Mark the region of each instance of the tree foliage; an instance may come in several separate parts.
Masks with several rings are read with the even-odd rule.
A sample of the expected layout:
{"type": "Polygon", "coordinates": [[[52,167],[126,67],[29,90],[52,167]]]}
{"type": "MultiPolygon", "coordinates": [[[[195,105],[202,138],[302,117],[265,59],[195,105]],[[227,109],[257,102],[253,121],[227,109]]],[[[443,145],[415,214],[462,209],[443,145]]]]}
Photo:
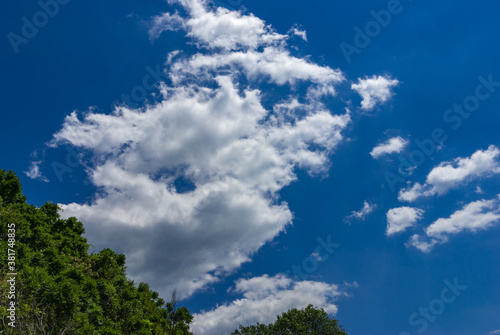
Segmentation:
{"type": "Polygon", "coordinates": [[[346,331],[342,327],[335,318],[331,317],[322,309],[310,305],[301,310],[296,309],[292,309],[278,316],[276,321],[269,325],[259,324],[248,326],[244,326],[240,325],[239,330],[235,330],[231,335],[319,335],[347,335],[346,331]]]}
{"type": "Polygon", "coordinates": [[[126,277],[125,256],[106,249],[96,253],[89,253],[89,245],[86,239],[82,236],[85,230],[81,222],[74,218],[60,219],[58,205],[48,203],[38,208],[26,203],[27,198],[23,195],[20,181],[13,172],[0,171],[0,315],[2,334],[164,334],[179,335],[190,334],[189,325],[193,317],[186,307],[177,308],[177,301],[166,302],[144,282],[137,285],[126,277]],[[17,293],[16,328],[7,326],[7,271],[7,225],[13,223],[16,227],[16,289],[17,293]]]}

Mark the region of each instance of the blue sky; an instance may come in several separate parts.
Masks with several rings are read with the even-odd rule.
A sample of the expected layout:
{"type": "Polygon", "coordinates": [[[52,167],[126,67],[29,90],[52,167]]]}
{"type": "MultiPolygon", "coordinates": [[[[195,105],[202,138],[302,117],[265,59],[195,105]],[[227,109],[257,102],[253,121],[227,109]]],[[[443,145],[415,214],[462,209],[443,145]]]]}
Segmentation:
{"type": "Polygon", "coordinates": [[[500,44],[497,2],[432,1],[272,1],[218,0],[215,5],[197,0],[163,1],[40,1],[7,3],[0,14],[2,75],[0,95],[2,106],[0,169],[12,169],[20,178],[29,201],[37,206],[49,201],[63,205],[63,216],[76,216],[85,224],[89,241],[98,249],[108,247],[127,255],[129,276],[149,283],[165,297],[176,286],[195,317],[195,334],[226,334],[241,324],[271,321],[277,313],[312,303],[335,315],[351,334],[500,334],[499,252],[500,224],[500,141],[498,134],[500,95],[500,44]]]}

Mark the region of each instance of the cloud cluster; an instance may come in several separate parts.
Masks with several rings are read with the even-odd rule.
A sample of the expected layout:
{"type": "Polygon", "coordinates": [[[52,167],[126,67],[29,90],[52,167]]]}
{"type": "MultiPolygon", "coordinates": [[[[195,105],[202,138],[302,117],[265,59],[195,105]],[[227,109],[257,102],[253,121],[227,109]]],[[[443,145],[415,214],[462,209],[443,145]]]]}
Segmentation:
{"type": "Polygon", "coordinates": [[[89,179],[98,190],[91,203],[62,204],[64,217],[75,216],[85,223],[87,236],[96,249],[108,247],[126,254],[129,274],[136,280],[146,281],[165,296],[176,286],[181,297],[186,297],[234,271],[264,244],[274,238],[292,222],[292,214],[286,202],[280,200],[279,191],[296,179],[295,169],[300,168],[313,175],[326,173],[330,164],[330,156],[344,139],[343,131],[351,121],[349,112],[333,113],[320,100],[322,96],[335,94],[335,86],[344,80],[341,72],[291,55],[286,44],[287,36],[279,34],[255,16],[219,8],[215,10],[198,0],[182,0],[187,17],[177,14],[163,14],[155,18],[150,32],[153,39],[166,30],[183,29],[202,52],[191,55],[175,52],[169,56],[166,69],[172,81],[171,85],[161,84],[161,102],[136,109],[120,106],[110,114],[100,114],[92,110],[82,114],[75,112],[67,116],[61,130],[55,134],[50,146],[70,145],[86,151],[93,161],[87,168],[89,179]],[[278,99],[268,96],[263,86],[276,85],[288,89],[289,94],[278,99]],[[298,93],[294,85],[304,83],[309,87],[307,92],[298,93]]]}
{"type": "MultiPolygon", "coordinates": [[[[450,190],[462,187],[475,180],[489,177],[500,172],[500,151],[495,145],[491,145],[485,150],[478,150],[469,157],[459,157],[451,161],[445,161],[434,167],[427,176],[424,185],[417,182],[410,186],[400,190],[398,197],[399,201],[413,202],[420,198],[447,194],[450,190]]],[[[436,245],[446,243],[450,236],[465,231],[473,232],[490,228],[498,222],[500,218],[499,198],[489,200],[484,199],[471,202],[455,212],[447,218],[439,218],[425,228],[422,234],[415,234],[407,241],[407,246],[412,246],[424,252],[429,252],[436,245]]],[[[391,209],[387,214],[388,223],[387,228],[387,235],[389,236],[405,230],[420,218],[424,211],[408,207],[402,207],[398,209],[391,209]]],[[[476,186],[475,194],[484,194],[480,186],[476,186]]]]}
{"type": "Polygon", "coordinates": [[[322,282],[304,281],[296,282],[283,275],[277,275],[273,277],[264,276],[238,280],[231,292],[242,294],[243,297],[230,303],[219,306],[213,310],[195,314],[192,329],[195,334],[214,335],[229,334],[240,326],[258,323],[267,324],[275,321],[276,316],[292,308],[302,309],[311,304],[318,308],[323,308],[328,314],[334,314],[338,311],[333,301],[344,294],[338,286],[322,282]]]}

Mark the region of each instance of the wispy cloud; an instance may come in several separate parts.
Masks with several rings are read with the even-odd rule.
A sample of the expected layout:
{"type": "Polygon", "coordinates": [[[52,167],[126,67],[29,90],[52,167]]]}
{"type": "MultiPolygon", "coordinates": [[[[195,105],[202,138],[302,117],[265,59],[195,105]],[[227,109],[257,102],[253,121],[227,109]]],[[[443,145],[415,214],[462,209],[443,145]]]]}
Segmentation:
{"type": "Polygon", "coordinates": [[[303,40],[307,42],[307,35],[306,31],[299,29],[300,28],[296,25],[290,29],[289,34],[291,33],[292,34],[301,37],[303,40]]]}
{"type": "Polygon", "coordinates": [[[347,216],[344,218],[344,222],[351,222],[353,219],[358,220],[365,220],[366,216],[367,216],[375,210],[376,206],[375,204],[370,204],[369,202],[365,201],[364,200],[363,208],[358,211],[354,211],[350,214],[352,215],[347,216]]]}
{"type": "Polygon", "coordinates": [[[44,182],[49,182],[49,180],[44,176],[40,170],[40,164],[44,163],[42,162],[44,161],[32,161],[30,165],[30,166],[29,170],[24,172],[29,178],[34,179],[38,179],[44,182]]]}

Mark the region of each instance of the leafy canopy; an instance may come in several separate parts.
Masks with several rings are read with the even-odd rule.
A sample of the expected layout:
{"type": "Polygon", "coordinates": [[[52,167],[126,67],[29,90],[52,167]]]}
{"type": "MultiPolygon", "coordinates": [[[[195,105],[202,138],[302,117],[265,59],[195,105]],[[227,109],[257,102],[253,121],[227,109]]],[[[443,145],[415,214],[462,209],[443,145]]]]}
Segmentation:
{"type": "Polygon", "coordinates": [[[269,325],[259,324],[248,326],[244,326],[240,325],[239,330],[235,330],[231,335],[347,335],[346,331],[342,327],[335,318],[331,317],[322,309],[310,305],[305,308],[300,310],[294,308],[278,316],[276,321],[269,325]]]}
{"type": "Polygon", "coordinates": [[[0,334],[111,334],[142,334],[146,335],[162,334],[181,335],[190,334],[189,325],[193,318],[186,307],[177,308],[175,298],[167,303],[145,283],[136,284],[126,277],[125,256],[106,249],[96,253],[89,253],[89,245],[83,235],[85,231],[82,223],[73,218],[61,219],[58,206],[49,202],[38,208],[26,203],[27,198],[23,195],[20,181],[12,171],[0,170],[0,318],[2,322],[0,334]],[[8,247],[7,226],[13,222],[16,227],[16,289],[17,293],[16,328],[9,327],[6,307],[9,287],[7,281],[8,247]]]}

